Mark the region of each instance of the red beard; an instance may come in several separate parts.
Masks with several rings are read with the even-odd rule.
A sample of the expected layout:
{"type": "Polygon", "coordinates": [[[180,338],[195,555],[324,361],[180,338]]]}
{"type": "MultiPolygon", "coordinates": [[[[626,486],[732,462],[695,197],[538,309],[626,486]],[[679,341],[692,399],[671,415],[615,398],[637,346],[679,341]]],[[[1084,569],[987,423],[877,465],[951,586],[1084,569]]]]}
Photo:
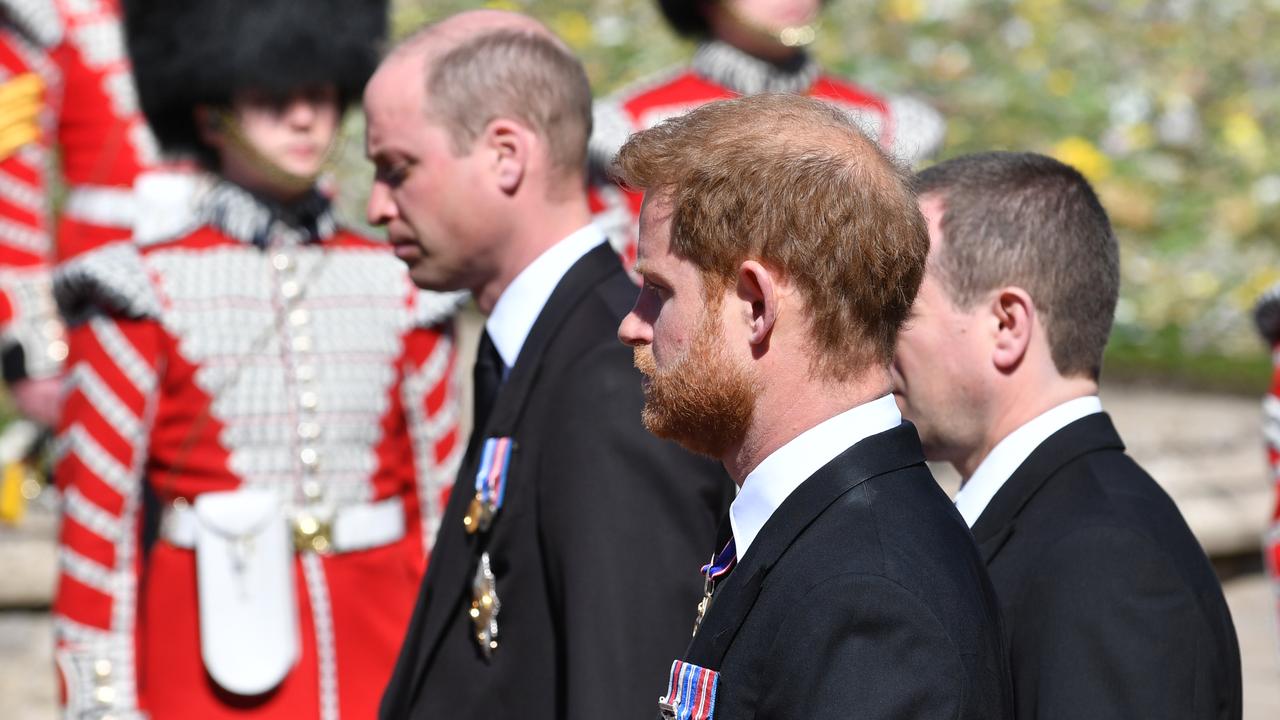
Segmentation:
{"type": "Polygon", "coordinates": [[[634,347],[635,365],[647,379],[644,389],[646,402],[641,416],[645,427],[656,436],[675,441],[690,451],[722,460],[731,449],[743,441],[753,415],[756,384],[746,371],[731,361],[723,349],[723,337],[709,313],[700,330],[699,335],[687,352],[670,367],[659,370],[650,347],[634,347]]]}

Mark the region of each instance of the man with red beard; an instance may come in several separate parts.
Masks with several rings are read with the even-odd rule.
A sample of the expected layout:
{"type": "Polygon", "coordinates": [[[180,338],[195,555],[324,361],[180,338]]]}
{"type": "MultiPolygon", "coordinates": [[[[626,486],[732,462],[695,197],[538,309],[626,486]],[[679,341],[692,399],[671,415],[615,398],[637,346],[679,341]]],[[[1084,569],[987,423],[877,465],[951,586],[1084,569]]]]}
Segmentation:
{"type": "Polygon", "coordinates": [[[892,397],[889,368],[896,338],[921,281],[929,245],[925,225],[903,173],[842,112],[818,101],[787,95],[760,95],[710,104],[634,136],[620,152],[616,169],[620,182],[646,192],[640,223],[638,272],[645,280],[638,299],[618,331],[646,376],[644,422],[652,432],[719,459],[741,489],[728,514],[732,536],[703,570],[706,589],[693,642],[671,668],[668,690],[658,703],[665,718],[1006,718],[1011,696],[994,595],[966,526],[928,471],[915,428],[903,422],[892,397]]]}

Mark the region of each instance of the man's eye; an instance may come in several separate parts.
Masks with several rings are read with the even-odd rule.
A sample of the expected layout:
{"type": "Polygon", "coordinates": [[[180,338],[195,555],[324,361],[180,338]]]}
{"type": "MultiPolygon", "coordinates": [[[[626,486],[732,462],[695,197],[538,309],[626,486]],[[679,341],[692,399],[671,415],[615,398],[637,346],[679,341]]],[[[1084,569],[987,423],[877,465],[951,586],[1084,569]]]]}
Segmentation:
{"type": "Polygon", "coordinates": [[[645,281],[644,286],[647,292],[651,293],[662,299],[666,299],[669,293],[667,289],[654,283],[649,281],[645,281]]]}
{"type": "Polygon", "coordinates": [[[379,179],[391,186],[398,186],[404,181],[409,172],[409,168],[407,164],[400,164],[383,168],[378,171],[379,179]]]}

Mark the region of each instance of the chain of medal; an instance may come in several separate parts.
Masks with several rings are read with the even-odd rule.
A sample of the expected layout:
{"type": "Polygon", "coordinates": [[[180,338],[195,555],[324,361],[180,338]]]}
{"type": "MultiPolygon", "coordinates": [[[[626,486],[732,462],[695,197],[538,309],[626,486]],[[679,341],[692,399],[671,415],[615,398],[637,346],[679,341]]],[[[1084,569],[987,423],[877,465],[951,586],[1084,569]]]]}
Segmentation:
{"type": "Polygon", "coordinates": [[[731,538],[721,551],[713,555],[708,564],[703,567],[702,572],[704,576],[704,595],[698,605],[693,631],[695,637],[707,612],[715,590],[715,586],[719,578],[736,564],[736,548],[735,543],[731,538]]]}
{"type": "MultiPolygon", "coordinates": [[[[713,595],[715,584],[709,573],[705,576],[704,585],[704,594],[697,606],[697,612],[692,634],[696,635],[706,613],[713,595]]],[[[714,556],[712,560],[714,563],[714,556]]]]}

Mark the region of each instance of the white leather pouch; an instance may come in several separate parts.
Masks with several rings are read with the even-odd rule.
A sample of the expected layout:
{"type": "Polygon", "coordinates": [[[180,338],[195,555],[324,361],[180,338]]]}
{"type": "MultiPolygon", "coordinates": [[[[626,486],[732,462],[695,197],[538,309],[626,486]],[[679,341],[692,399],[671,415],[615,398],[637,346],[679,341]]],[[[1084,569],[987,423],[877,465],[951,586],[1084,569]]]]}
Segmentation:
{"type": "Polygon", "coordinates": [[[220,687],[238,695],[257,695],[272,689],[282,681],[299,657],[297,606],[295,600],[294,557],[289,527],[276,494],[265,490],[240,490],[200,494],[193,504],[198,521],[196,552],[201,651],[205,667],[220,687]]]}

